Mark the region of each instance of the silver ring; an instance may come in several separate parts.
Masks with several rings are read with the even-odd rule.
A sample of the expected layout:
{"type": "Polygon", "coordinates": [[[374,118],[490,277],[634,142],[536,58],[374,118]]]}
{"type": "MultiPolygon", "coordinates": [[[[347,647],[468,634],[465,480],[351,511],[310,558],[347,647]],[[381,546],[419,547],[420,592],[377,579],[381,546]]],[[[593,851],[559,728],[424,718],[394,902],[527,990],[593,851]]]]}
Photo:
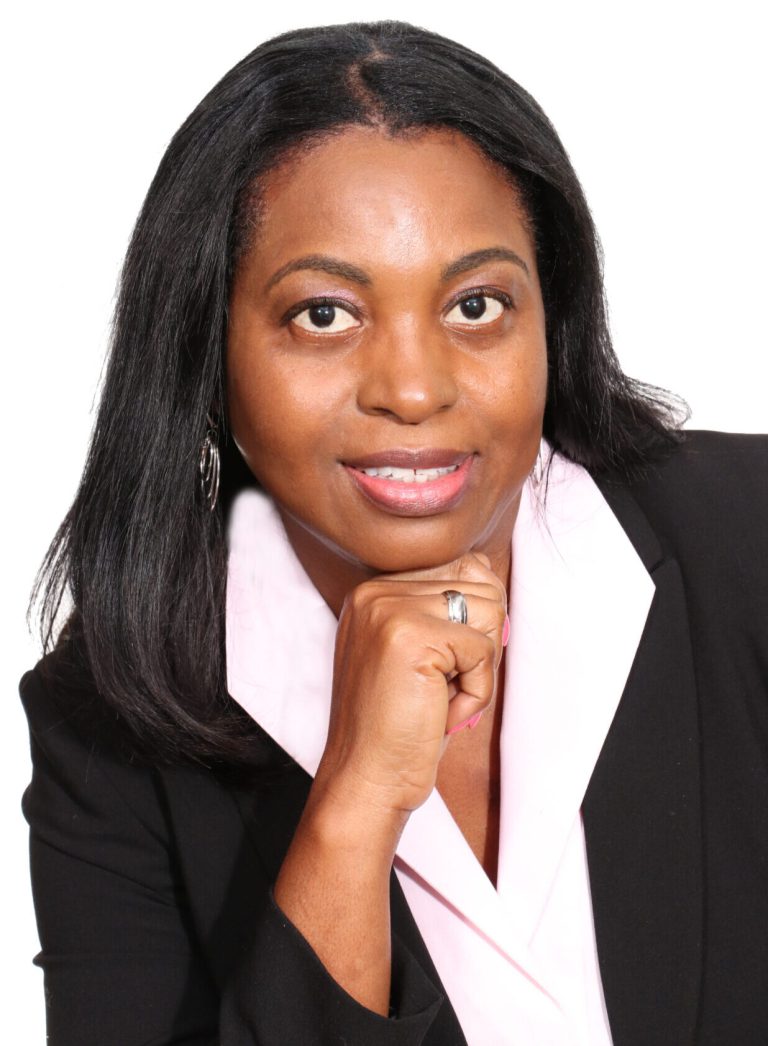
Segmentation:
{"type": "Polygon", "coordinates": [[[468,620],[467,604],[464,594],[455,590],[447,590],[442,593],[446,600],[448,605],[448,617],[449,621],[462,624],[466,624],[468,620]]]}

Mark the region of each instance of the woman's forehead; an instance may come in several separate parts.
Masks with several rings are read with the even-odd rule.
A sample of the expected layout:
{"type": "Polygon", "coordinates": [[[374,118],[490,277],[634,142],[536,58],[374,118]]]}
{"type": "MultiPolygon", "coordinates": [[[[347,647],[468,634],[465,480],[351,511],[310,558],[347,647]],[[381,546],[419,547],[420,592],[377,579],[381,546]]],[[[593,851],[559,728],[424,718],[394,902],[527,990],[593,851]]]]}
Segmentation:
{"type": "Polygon", "coordinates": [[[305,151],[296,151],[262,179],[259,195],[258,252],[272,263],[277,255],[334,251],[395,261],[412,260],[438,252],[449,258],[467,251],[505,242],[527,252],[534,263],[526,216],[511,180],[468,139],[450,130],[432,129],[402,137],[374,128],[352,127],[305,151]]]}

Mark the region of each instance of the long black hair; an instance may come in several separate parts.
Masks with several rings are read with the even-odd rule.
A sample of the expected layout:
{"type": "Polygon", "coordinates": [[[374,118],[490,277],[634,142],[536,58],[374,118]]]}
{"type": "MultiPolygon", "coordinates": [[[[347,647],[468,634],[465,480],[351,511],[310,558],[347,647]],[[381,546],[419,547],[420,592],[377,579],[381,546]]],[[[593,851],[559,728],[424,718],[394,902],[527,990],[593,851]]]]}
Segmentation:
{"type": "Polygon", "coordinates": [[[437,126],[461,132],[509,173],[521,196],[534,233],[546,318],[549,377],[543,432],[555,449],[594,472],[609,469],[627,474],[662,454],[678,439],[670,397],[624,376],[612,351],[604,302],[599,245],[583,192],[554,128],[533,98],[491,63],[457,43],[403,23],[385,22],[298,30],[265,42],[234,67],[199,104],[171,141],[143,204],[124,264],[108,369],[84,474],[74,502],[49,551],[38,582],[45,642],[49,644],[64,591],[69,590],[74,606],[66,634],[76,640],[102,698],[128,726],[139,747],[157,760],[189,759],[208,764],[246,764],[254,753],[245,716],[227,695],[223,640],[226,563],[224,524],[228,502],[245,469],[226,433],[223,375],[229,290],[237,258],[248,246],[258,204],[258,179],[291,149],[308,146],[349,125],[375,125],[394,135],[437,126]],[[210,411],[219,412],[223,459],[223,498],[211,514],[199,490],[197,463],[210,411]]]}

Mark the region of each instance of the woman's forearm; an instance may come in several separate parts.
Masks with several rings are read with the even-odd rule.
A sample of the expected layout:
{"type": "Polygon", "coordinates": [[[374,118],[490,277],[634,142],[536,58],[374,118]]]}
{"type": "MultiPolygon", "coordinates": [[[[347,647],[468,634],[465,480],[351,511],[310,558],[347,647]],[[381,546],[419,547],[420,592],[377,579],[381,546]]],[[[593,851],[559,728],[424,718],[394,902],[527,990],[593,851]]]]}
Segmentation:
{"type": "Polygon", "coordinates": [[[275,899],[280,908],[307,940],[332,978],[360,1004],[386,1017],[389,1010],[391,967],[389,880],[394,854],[406,816],[338,798],[316,781],[275,885],[275,899]]]}

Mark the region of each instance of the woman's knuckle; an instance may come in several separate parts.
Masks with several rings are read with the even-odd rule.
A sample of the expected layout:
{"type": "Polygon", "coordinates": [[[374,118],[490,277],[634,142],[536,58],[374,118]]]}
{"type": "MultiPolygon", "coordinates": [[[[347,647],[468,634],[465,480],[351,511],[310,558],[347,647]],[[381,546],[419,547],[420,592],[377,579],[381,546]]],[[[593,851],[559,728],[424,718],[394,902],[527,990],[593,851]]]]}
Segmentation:
{"type": "Polygon", "coordinates": [[[410,638],[410,634],[411,630],[410,623],[404,616],[396,614],[382,615],[377,630],[386,646],[397,647],[404,645],[410,638]]]}
{"type": "Polygon", "coordinates": [[[495,670],[494,666],[496,650],[496,645],[493,639],[489,636],[483,635],[482,639],[483,651],[483,660],[486,665],[490,663],[495,670]]]}

